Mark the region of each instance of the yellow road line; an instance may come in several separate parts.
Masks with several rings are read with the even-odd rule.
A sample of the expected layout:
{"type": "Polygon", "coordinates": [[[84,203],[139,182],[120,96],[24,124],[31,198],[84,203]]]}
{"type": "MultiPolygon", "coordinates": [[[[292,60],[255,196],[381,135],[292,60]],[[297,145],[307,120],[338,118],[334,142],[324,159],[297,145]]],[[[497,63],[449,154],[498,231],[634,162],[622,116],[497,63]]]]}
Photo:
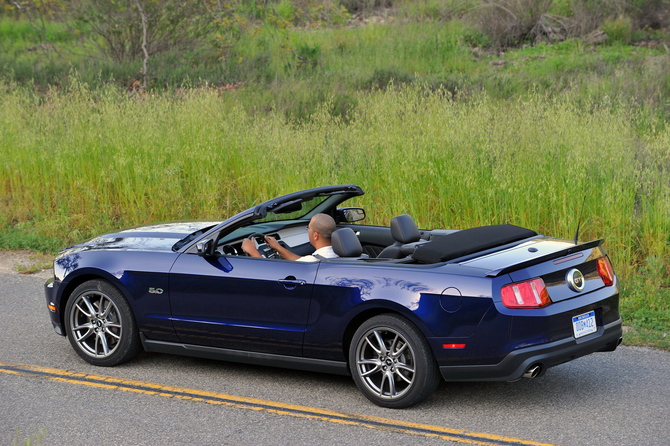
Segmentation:
{"type": "Polygon", "coordinates": [[[0,362],[0,373],[46,379],[71,384],[82,385],[111,390],[117,390],[141,394],[201,402],[235,408],[267,412],[279,415],[286,415],[300,418],[402,433],[474,445],[547,446],[553,445],[502,436],[411,422],[357,414],[353,414],[297,405],[194,389],[184,388],[102,375],[84,373],[23,364],[0,362]]]}

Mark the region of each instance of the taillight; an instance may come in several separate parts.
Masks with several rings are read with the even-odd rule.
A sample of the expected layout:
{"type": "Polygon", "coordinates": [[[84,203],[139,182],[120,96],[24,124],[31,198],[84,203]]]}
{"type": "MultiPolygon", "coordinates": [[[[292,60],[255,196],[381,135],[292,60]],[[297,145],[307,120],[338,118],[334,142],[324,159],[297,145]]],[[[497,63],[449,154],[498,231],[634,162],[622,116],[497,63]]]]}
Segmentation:
{"type": "Polygon", "coordinates": [[[614,274],[612,266],[608,258],[606,257],[598,258],[596,263],[597,265],[598,272],[606,287],[607,286],[612,286],[614,283],[614,274]]]}
{"type": "Polygon", "coordinates": [[[544,282],[541,278],[536,278],[528,281],[510,284],[505,286],[501,289],[502,301],[505,306],[509,308],[542,308],[552,303],[546,288],[544,282]]]}
{"type": "Polygon", "coordinates": [[[443,349],[462,349],[466,347],[466,344],[444,344],[442,345],[443,349]]]}

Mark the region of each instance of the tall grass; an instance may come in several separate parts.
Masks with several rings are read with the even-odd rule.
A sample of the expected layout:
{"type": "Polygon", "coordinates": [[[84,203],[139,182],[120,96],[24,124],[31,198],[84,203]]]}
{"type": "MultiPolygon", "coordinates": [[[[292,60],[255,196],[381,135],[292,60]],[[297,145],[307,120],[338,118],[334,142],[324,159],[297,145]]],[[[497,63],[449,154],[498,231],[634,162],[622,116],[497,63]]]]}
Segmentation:
{"type": "Polygon", "coordinates": [[[289,124],[280,113],[250,113],[236,100],[236,93],[223,94],[199,89],[127,99],[111,86],[93,91],[72,77],[68,92],[40,97],[5,83],[1,87],[0,147],[3,163],[0,172],[4,229],[24,224],[57,243],[68,243],[105,229],[156,220],[194,218],[222,218],[257,201],[284,192],[323,184],[355,182],[367,189],[372,222],[385,225],[395,213],[411,212],[422,226],[461,228],[478,224],[516,223],[558,236],[573,237],[580,209],[586,199],[581,238],[605,237],[624,268],[652,255],[667,256],[670,185],[670,132],[666,129],[641,138],[636,130],[636,114],[614,102],[583,110],[569,94],[554,99],[539,95],[513,101],[495,101],[483,95],[469,102],[450,101],[445,93],[416,88],[382,91],[356,95],[357,108],[346,124],[329,112],[331,104],[326,102],[307,124],[289,124]]]}
{"type": "Polygon", "coordinates": [[[465,228],[477,225],[512,223],[558,237],[573,238],[584,203],[580,240],[605,238],[616,269],[630,288],[630,312],[642,310],[662,315],[668,313],[667,293],[670,251],[670,130],[664,126],[640,135],[636,109],[611,100],[583,107],[569,90],[561,98],[532,93],[523,99],[500,101],[481,95],[469,101],[452,101],[448,92],[412,87],[355,94],[356,107],[345,121],[331,113],[332,103],[326,101],[309,120],[299,125],[287,121],[281,112],[250,112],[239,102],[241,92],[219,93],[201,88],[129,98],[110,86],[93,90],[73,77],[64,92],[52,91],[40,96],[4,81],[0,86],[0,247],[52,250],[108,230],[153,221],[206,218],[221,219],[278,194],[325,184],[358,183],[368,192],[358,203],[367,208],[370,224],[387,225],[391,217],[406,212],[413,215],[421,227],[465,228]]]}

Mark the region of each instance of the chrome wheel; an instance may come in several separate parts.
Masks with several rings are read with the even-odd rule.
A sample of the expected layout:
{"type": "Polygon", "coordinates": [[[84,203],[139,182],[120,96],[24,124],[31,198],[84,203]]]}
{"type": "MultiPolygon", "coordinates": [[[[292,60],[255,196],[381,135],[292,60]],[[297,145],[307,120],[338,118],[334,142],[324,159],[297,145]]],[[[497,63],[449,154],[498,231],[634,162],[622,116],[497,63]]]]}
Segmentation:
{"type": "Polygon", "coordinates": [[[120,321],[118,308],[108,296],[98,291],[90,291],[77,296],[73,310],[70,315],[70,329],[75,341],[83,352],[95,358],[106,358],[113,354],[119,345],[122,333],[122,327],[120,321]]]}
{"type": "Polygon", "coordinates": [[[392,408],[405,408],[421,402],[433,392],[439,383],[439,372],[431,350],[422,333],[406,319],[396,314],[384,314],[367,319],[354,333],[349,350],[349,365],[351,374],[357,386],[366,397],[377,405],[392,408]]]}
{"type": "Polygon", "coordinates": [[[72,346],[81,357],[91,364],[102,366],[112,366],[128,360],[134,356],[140,345],[139,336],[131,310],[128,303],[119,290],[108,282],[100,280],[91,280],[76,288],[67,303],[65,311],[66,326],[68,338],[72,346]]]}
{"type": "Polygon", "coordinates": [[[414,383],[415,373],[415,367],[414,352],[404,337],[394,330],[386,327],[369,330],[360,341],[356,350],[356,363],[357,371],[368,388],[380,398],[385,399],[392,399],[401,397],[409,391],[414,383]]]}

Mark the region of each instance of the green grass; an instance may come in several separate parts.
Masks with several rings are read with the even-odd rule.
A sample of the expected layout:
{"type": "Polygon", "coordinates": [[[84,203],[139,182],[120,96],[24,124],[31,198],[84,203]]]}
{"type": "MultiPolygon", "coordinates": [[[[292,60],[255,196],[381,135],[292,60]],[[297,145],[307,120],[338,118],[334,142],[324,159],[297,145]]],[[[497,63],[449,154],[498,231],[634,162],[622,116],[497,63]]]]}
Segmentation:
{"type": "Polygon", "coordinates": [[[661,257],[654,257],[647,258],[623,287],[622,294],[628,298],[622,299],[622,312],[627,321],[631,321],[625,335],[626,343],[630,345],[649,345],[670,351],[670,310],[668,302],[670,302],[670,282],[667,263],[661,257]]]}
{"type": "Polygon", "coordinates": [[[536,94],[513,101],[499,101],[483,95],[466,102],[445,99],[445,93],[415,87],[355,94],[356,107],[346,123],[329,112],[333,104],[327,102],[301,126],[287,122],[281,112],[250,113],[239,101],[251,92],[220,93],[199,89],[125,99],[114,87],[93,90],[71,78],[65,92],[51,92],[43,97],[5,82],[0,89],[0,99],[5,106],[0,113],[0,154],[4,162],[0,168],[0,246],[6,249],[52,250],[113,229],[152,221],[226,217],[259,201],[291,191],[324,184],[359,183],[368,193],[359,203],[368,209],[371,224],[387,225],[392,216],[407,212],[423,227],[463,228],[477,225],[507,223],[529,227],[550,235],[572,238],[582,202],[586,196],[580,239],[604,238],[623,284],[622,305],[626,322],[635,328],[634,340],[668,348],[668,270],[670,222],[670,130],[666,129],[640,137],[636,123],[637,114],[623,103],[604,103],[584,111],[569,92],[559,98],[536,94]]]}
{"type": "MultiPolygon", "coordinates": [[[[509,99],[537,91],[560,95],[568,88],[583,88],[588,101],[606,97],[643,98],[648,101],[653,115],[664,121],[670,113],[666,104],[670,93],[670,64],[664,47],[660,44],[654,49],[617,44],[593,47],[576,38],[551,45],[544,44],[507,51],[503,56],[489,53],[476,46],[482,43],[480,35],[458,20],[431,20],[411,21],[400,17],[388,17],[387,23],[359,27],[305,28],[282,29],[268,23],[251,26],[223,60],[211,48],[201,47],[191,52],[163,54],[148,61],[148,84],[151,91],[179,88],[183,86],[224,85],[242,81],[256,93],[243,101],[245,106],[262,110],[274,108],[292,119],[307,120],[327,98],[336,97],[342,117],[348,113],[353,92],[387,88],[390,83],[424,85],[434,89],[444,87],[459,98],[467,98],[483,91],[496,98],[509,99]]],[[[80,36],[63,36],[63,25],[49,24],[47,28],[53,48],[35,50],[35,32],[24,23],[0,18],[0,33],[10,37],[0,40],[0,75],[23,85],[35,85],[42,91],[53,85],[64,85],[64,80],[71,71],[94,89],[111,82],[123,89],[140,76],[141,61],[114,64],[104,59],[80,36]]]]}
{"type": "Polygon", "coordinates": [[[37,433],[29,435],[24,438],[24,437],[18,429],[16,430],[12,443],[13,446],[17,446],[21,445],[25,446],[38,445],[44,445],[44,439],[47,435],[46,429],[40,428],[37,433]]]}

